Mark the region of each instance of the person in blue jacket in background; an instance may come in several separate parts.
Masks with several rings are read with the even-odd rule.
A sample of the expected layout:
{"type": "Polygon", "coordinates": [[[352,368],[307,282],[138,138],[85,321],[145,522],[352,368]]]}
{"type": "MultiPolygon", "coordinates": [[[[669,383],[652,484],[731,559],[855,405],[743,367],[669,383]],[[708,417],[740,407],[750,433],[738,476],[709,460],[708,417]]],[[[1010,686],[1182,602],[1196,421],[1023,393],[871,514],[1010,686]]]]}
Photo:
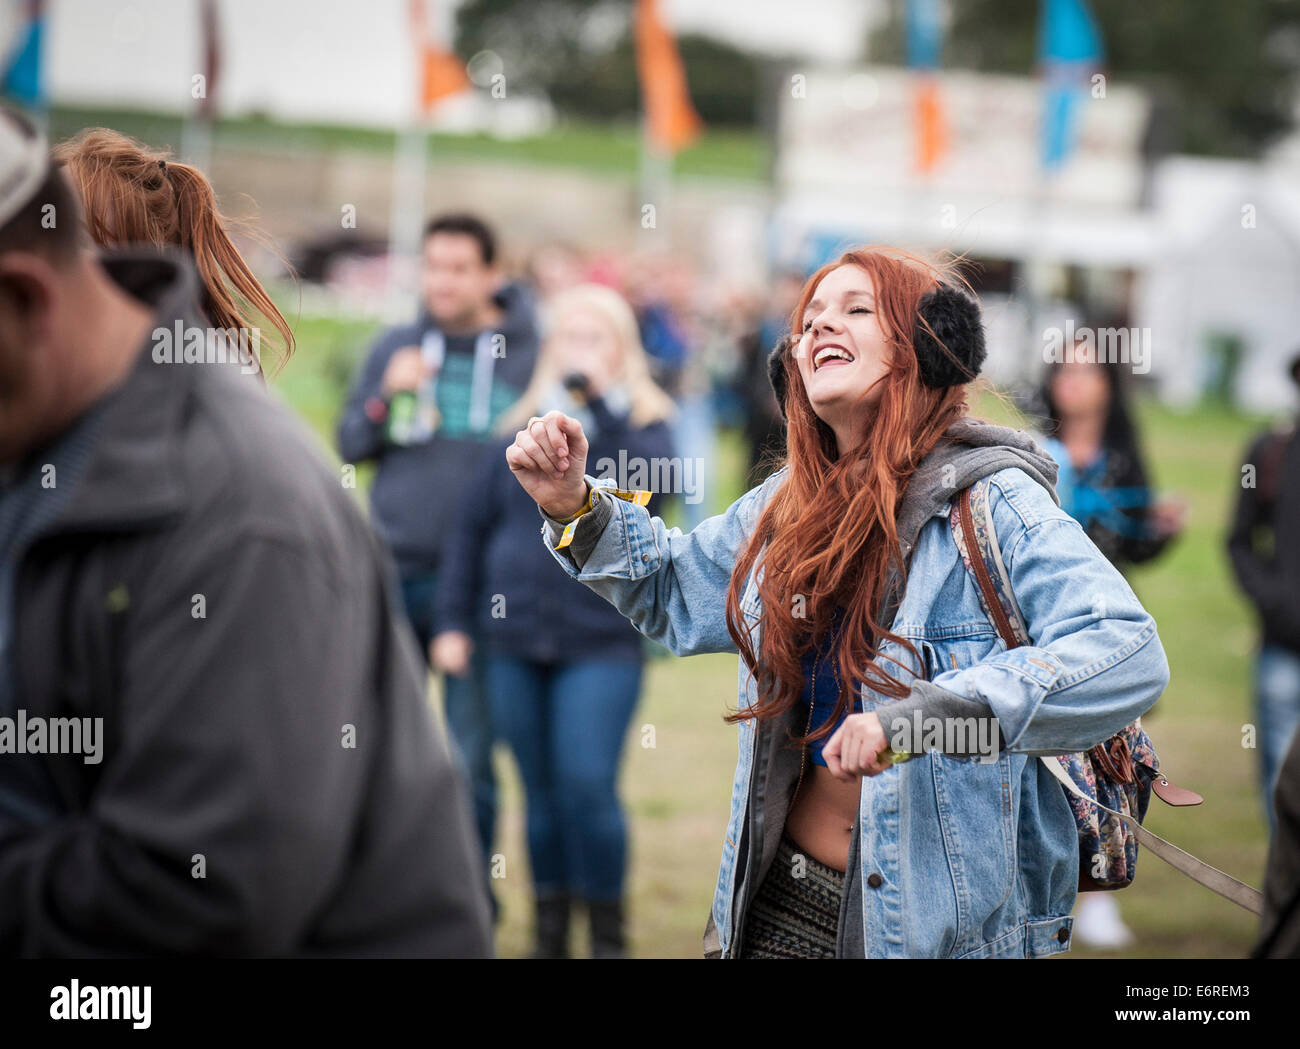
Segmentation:
{"type": "MultiPolygon", "coordinates": [[[[1174,501],[1156,501],[1150,488],[1146,466],[1128,404],[1120,364],[1103,361],[1080,338],[1071,359],[1049,365],[1040,393],[1045,422],[1044,447],[1058,463],[1057,492],[1061,507],[1081,524],[1089,538],[1121,572],[1159,556],[1182,528],[1183,505],[1174,501]]],[[[1080,893],[1076,925],[1079,941],[1096,947],[1115,948],[1131,945],[1135,936],[1123,921],[1114,895],[1102,892],[1080,893]]]]}

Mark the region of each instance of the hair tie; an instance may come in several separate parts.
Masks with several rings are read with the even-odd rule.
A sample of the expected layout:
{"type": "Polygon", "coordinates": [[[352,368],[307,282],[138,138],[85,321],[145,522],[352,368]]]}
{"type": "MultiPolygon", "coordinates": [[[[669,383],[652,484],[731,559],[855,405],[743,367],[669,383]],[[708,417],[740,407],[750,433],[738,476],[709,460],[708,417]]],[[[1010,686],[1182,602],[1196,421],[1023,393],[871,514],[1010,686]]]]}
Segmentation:
{"type": "Polygon", "coordinates": [[[166,163],[165,159],[159,159],[158,164],[159,168],[164,171],[166,170],[166,163]]]}

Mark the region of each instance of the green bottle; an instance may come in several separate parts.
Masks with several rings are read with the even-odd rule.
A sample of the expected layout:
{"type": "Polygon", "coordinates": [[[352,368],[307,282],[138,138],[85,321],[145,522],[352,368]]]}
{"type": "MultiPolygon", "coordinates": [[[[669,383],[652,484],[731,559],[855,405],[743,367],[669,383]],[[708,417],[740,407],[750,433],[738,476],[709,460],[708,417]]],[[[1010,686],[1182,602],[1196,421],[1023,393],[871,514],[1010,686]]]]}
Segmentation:
{"type": "Polygon", "coordinates": [[[386,429],[386,435],[389,442],[398,445],[407,445],[415,443],[418,406],[418,398],[414,391],[399,390],[390,398],[386,429]]]}

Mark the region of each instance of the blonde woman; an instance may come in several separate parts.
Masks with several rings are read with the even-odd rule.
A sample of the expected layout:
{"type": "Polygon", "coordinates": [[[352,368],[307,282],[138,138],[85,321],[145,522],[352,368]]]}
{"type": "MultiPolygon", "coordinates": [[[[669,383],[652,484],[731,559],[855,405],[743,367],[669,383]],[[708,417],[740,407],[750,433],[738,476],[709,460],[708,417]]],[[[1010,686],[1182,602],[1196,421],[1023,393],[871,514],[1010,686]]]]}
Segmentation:
{"type": "Polygon", "coordinates": [[[479,462],[480,485],[448,539],[445,577],[437,598],[440,630],[432,645],[435,664],[450,675],[468,671],[474,635],[482,645],[494,732],[512,747],[526,791],[528,852],[536,896],[535,957],[567,957],[571,904],[586,903],[594,956],[624,956],[625,820],[615,788],[622,747],[641,687],[644,651],[638,631],[603,599],[568,579],[537,540],[543,523],[533,502],[513,477],[504,453],[532,417],[557,409],[582,420],[591,444],[591,463],[622,488],[652,490],[651,511],[681,472],[672,468],[672,399],[652,381],[632,310],[618,292],[588,283],[562,291],[548,301],[544,336],[533,378],[518,402],[502,414],[501,435],[479,462]]]}

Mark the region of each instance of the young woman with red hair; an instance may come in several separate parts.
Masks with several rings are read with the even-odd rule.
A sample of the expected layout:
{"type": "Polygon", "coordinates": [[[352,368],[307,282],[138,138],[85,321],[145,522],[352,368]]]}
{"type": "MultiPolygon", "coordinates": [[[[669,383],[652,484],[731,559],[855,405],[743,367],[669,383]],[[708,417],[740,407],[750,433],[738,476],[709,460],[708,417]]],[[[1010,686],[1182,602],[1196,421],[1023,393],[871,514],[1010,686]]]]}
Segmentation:
{"type": "Polygon", "coordinates": [[[511,468],[540,509],[542,540],[568,574],[614,604],[641,632],[679,654],[737,651],[739,754],[714,901],[705,933],[705,953],[730,957],[1040,956],[1068,949],[1079,871],[1078,832],[1063,789],[1036,756],[1081,751],[1105,740],[1154,704],[1168,681],[1168,666],[1154,623],[1122,578],[1056,502],[1056,464],[1026,433],[969,419],[966,392],[986,356],[979,308],[952,269],[889,247],[850,250],[808,279],[770,372],[789,425],[785,461],[767,480],[686,534],[649,515],[639,498],[585,472],[588,443],[576,421],[557,411],[529,421],[506,453],[511,468]],[[1032,643],[1007,650],[986,614],[947,520],[954,498],[974,486],[1032,643]]]}

